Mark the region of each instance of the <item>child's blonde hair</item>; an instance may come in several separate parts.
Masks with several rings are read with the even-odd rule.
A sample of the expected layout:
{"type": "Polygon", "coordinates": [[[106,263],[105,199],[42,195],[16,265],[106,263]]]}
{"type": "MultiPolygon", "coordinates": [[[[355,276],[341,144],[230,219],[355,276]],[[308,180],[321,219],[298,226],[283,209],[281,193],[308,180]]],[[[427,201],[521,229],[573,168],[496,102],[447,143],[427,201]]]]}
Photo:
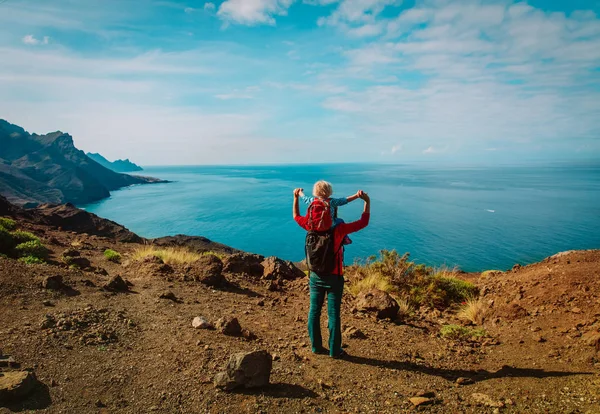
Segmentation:
{"type": "Polygon", "coordinates": [[[315,197],[324,198],[330,198],[333,193],[332,185],[328,182],[323,180],[320,180],[315,183],[313,187],[313,194],[315,197]]]}

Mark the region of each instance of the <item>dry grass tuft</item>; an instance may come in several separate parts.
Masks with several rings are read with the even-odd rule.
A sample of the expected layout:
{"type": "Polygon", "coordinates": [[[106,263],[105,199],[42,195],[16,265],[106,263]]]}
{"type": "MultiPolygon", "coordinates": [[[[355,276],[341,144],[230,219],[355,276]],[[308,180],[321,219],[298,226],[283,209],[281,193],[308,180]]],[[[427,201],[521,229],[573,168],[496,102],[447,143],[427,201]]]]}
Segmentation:
{"type": "Polygon", "coordinates": [[[202,255],[188,250],[184,248],[170,247],[159,248],[154,246],[144,246],[137,249],[133,252],[132,257],[135,260],[142,260],[149,256],[155,256],[161,259],[164,263],[171,264],[187,264],[192,263],[200,259],[202,255]]]}
{"type": "Polygon", "coordinates": [[[413,305],[409,299],[402,297],[400,298],[395,298],[399,306],[399,310],[398,315],[400,317],[405,317],[410,316],[413,312],[414,314],[415,309],[413,305]]]}
{"type": "Polygon", "coordinates": [[[390,279],[386,277],[375,271],[370,271],[363,279],[357,280],[350,284],[348,289],[350,293],[354,296],[356,296],[360,293],[369,291],[373,289],[378,289],[389,293],[393,291],[394,287],[390,279]]]}
{"type": "Polygon", "coordinates": [[[476,325],[482,325],[485,319],[488,308],[487,304],[480,298],[474,298],[467,300],[457,313],[457,317],[462,320],[470,322],[476,325]]]}

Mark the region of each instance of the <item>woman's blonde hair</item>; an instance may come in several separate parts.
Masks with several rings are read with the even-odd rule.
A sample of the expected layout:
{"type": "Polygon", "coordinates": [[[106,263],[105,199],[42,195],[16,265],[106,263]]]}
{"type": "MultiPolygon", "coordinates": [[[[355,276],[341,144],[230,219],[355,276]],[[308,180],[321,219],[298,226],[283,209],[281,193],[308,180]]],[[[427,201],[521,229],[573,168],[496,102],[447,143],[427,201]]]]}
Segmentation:
{"type": "Polygon", "coordinates": [[[328,182],[323,180],[320,180],[315,183],[313,187],[313,194],[315,197],[324,198],[330,198],[333,193],[332,185],[328,182]]]}

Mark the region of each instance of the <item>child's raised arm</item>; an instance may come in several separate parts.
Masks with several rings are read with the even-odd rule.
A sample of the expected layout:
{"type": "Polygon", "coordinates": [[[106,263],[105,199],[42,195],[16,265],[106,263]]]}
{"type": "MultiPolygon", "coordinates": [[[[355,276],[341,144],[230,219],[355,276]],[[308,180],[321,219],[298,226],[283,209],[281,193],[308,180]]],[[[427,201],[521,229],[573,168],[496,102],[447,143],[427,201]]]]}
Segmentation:
{"type": "Polygon", "coordinates": [[[343,198],[332,198],[330,202],[333,207],[337,207],[342,206],[346,204],[359,198],[360,198],[359,195],[360,189],[357,193],[347,197],[343,198]]]}
{"type": "Polygon", "coordinates": [[[299,194],[300,198],[305,204],[309,204],[309,205],[314,201],[314,197],[311,197],[307,196],[303,193],[303,189],[300,189],[299,194]]]}
{"type": "Polygon", "coordinates": [[[362,190],[359,190],[358,192],[346,198],[347,202],[351,202],[361,197],[359,195],[362,190]]]}

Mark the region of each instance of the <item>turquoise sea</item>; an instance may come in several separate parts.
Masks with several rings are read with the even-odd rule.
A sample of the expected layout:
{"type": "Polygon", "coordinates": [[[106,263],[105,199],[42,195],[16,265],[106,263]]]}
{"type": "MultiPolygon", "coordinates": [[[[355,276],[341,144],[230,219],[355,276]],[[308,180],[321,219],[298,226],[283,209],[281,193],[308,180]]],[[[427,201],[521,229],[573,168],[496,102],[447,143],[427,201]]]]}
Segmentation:
{"type": "MultiPolygon", "coordinates": [[[[395,249],[401,252],[410,252],[413,259],[431,265],[457,266],[464,270],[506,269],[517,263],[531,263],[563,250],[600,248],[600,165],[578,165],[478,167],[443,167],[396,165],[337,164],[333,165],[146,167],[142,174],[173,181],[167,184],[134,186],[113,192],[110,198],[82,207],[101,216],[119,222],[140,235],[149,238],[177,234],[200,235],[242,250],[296,261],[303,258],[304,231],[292,220],[292,189],[302,186],[309,194],[316,179],[326,179],[332,183],[337,197],[350,195],[363,188],[372,197],[372,215],[369,227],[351,236],[354,243],[346,248],[346,263],[375,254],[382,249],[395,249]]],[[[340,216],[347,221],[357,220],[362,209],[362,201],[358,200],[340,209],[340,216]]]]}

